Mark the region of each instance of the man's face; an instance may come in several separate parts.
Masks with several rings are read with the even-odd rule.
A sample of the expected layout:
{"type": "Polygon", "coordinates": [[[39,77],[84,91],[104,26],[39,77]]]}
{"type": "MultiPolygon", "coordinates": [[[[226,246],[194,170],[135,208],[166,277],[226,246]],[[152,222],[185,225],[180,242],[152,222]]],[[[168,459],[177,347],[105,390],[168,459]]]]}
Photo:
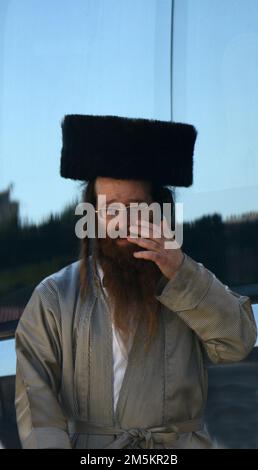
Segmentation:
{"type": "MultiPolygon", "coordinates": [[[[145,203],[150,204],[152,200],[150,192],[151,187],[151,183],[147,181],[133,180],[124,180],[105,177],[97,177],[95,185],[95,190],[97,198],[97,209],[101,209],[105,206],[113,205],[121,203],[128,207],[131,203],[145,203]],[[105,196],[105,201],[98,203],[98,196],[105,196]]],[[[127,252],[131,250],[136,251],[136,247],[134,245],[134,249],[126,237],[122,237],[118,236],[117,238],[112,238],[113,243],[112,245],[118,247],[125,248],[127,252]]],[[[128,210],[128,215],[123,219],[127,226],[123,228],[122,218],[118,226],[125,229],[128,235],[130,235],[129,228],[132,221],[130,219],[129,212],[128,210]]],[[[107,216],[106,223],[107,224],[111,221],[107,216]]],[[[107,232],[107,238],[111,239],[107,232]]],[[[122,253],[125,250],[117,250],[122,253]]],[[[101,217],[98,222],[101,223],[101,217]]]]}
{"type": "MultiPolygon", "coordinates": [[[[108,233],[105,238],[96,238],[96,250],[97,258],[103,270],[104,274],[103,283],[107,289],[113,310],[113,317],[115,325],[123,335],[125,342],[128,338],[130,320],[136,323],[141,316],[145,317],[149,330],[149,337],[154,331],[155,319],[158,303],[154,296],[154,292],[157,281],[161,274],[159,269],[156,264],[149,260],[137,258],[133,256],[133,252],[144,250],[140,246],[129,242],[125,237],[117,238],[108,237],[108,233]]],[[[98,202],[98,196],[102,195],[106,196],[106,207],[111,203],[121,203],[128,205],[133,202],[139,203],[144,202],[151,205],[152,200],[150,191],[151,189],[151,183],[146,181],[132,180],[121,180],[104,177],[97,177],[95,184],[95,191],[98,202]]],[[[128,228],[130,224],[130,216],[125,220],[128,228]]],[[[98,205],[96,209],[101,209],[98,205]]],[[[127,233],[129,236],[129,229],[127,233]]]]}

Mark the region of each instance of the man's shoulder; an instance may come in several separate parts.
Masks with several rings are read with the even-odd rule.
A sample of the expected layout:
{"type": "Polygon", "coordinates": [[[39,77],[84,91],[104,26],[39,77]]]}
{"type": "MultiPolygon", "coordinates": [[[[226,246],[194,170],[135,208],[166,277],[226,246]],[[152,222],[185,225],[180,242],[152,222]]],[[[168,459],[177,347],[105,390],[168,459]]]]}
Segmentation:
{"type": "Polygon", "coordinates": [[[50,274],[42,279],[34,289],[41,292],[46,289],[54,293],[65,293],[69,290],[77,290],[79,287],[79,280],[80,260],[77,260],[69,264],[50,274]]]}
{"type": "MultiPolygon", "coordinates": [[[[74,305],[79,297],[80,289],[81,285],[80,280],[80,272],[81,258],[73,262],[50,274],[42,279],[35,287],[32,295],[38,297],[38,296],[50,302],[57,302],[59,303],[63,301],[66,305],[74,305]]],[[[92,261],[92,255],[90,254],[87,262],[91,265],[92,261]]]]}
{"type": "Polygon", "coordinates": [[[48,313],[55,316],[56,319],[59,323],[61,318],[67,311],[70,314],[75,309],[80,296],[80,264],[81,260],[77,260],[67,265],[43,278],[35,287],[24,309],[19,321],[17,332],[28,321],[31,325],[35,321],[39,321],[38,318],[48,317],[48,313]]]}

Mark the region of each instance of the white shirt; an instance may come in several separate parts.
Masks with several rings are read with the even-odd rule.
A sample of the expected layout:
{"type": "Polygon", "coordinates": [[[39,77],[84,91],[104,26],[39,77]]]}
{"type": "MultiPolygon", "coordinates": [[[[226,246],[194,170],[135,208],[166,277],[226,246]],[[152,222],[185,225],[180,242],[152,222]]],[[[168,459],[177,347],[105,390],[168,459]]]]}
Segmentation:
{"type": "MultiPolygon", "coordinates": [[[[118,331],[114,326],[112,321],[113,341],[113,367],[114,381],[113,385],[114,403],[114,411],[115,411],[122,383],[127,365],[128,361],[128,354],[118,331]]],[[[102,282],[104,273],[99,263],[97,263],[97,268],[100,280],[103,288],[107,296],[107,289],[104,287],[102,282]]],[[[129,343],[129,351],[132,345],[132,336],[129,343]]]]}

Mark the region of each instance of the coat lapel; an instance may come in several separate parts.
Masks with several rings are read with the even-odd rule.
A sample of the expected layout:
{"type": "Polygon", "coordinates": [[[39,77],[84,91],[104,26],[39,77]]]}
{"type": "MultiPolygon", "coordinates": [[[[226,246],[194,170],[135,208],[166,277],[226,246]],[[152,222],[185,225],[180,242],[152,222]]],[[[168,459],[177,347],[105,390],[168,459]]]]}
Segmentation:
{"type": "Polygon", "coordinates": [[[144,322],[141,320],[138,325],[131,351],[129,355],[127,368],[125,372],[124,378],[120,392],[115,415],[116,423],[125,428],[136,427],[149,426],[154,426],[162,424],[164,419],[164,376],[164,340],[160,339],[163,332],[163,314],[159,312],[158,330],[156,336],[150,346],[150,348],[145,354],[144,347],[144,343],[146,335],[146,328],[144,322]]]}
{"type": "Polygon", "coordinates": [[[143,347],[146,335],[146,327],[142,319],[138,324],[128,356],[128,362],[122,382],[115,412],[113,410],[114,399],[113,388],[113,353],[111,313],[106,297],[97,274],[96,263],[93,256],[93,275],[96,292],[96,303],[91,317],[89,362],[90,362],[89,380],[90,388],[88,400],[88,416],[91,421],[100,422],[104,419],[106,424],[112,424],[126,427],[147,425],[152,426],[162,424],[164,420],[164,395],[165,391],[164,376],[165,351],[164,332],[164,317],[162,308],[159,309],[157,334],[146,354],[143,347]]]}

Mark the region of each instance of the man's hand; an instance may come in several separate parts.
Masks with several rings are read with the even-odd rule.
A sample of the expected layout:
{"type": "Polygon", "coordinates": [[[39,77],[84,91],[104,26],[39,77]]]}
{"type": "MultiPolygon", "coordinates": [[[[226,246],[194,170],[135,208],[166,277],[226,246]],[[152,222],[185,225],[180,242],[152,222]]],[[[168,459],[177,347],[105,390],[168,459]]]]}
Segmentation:
{"type": "Polygon", "coordinates": [[[160,226],[142,220],[138,226],[136,225],[130,226],[130,234],[139,237],[135,238],[128,236],[127,239],[132,243],[134,243],[146,249],[147,250],[135,252],[134,257],[154,261],[160,269],[163,275],[169,279],[172,279],[176,274],[184,259],[184,254],[180,248],[176,249],[165,249],[165,241],[172,241],[173,239],[166,238],[163,234],[163,229],[169,229],[165,218],[163,219],[160,226]]]}

